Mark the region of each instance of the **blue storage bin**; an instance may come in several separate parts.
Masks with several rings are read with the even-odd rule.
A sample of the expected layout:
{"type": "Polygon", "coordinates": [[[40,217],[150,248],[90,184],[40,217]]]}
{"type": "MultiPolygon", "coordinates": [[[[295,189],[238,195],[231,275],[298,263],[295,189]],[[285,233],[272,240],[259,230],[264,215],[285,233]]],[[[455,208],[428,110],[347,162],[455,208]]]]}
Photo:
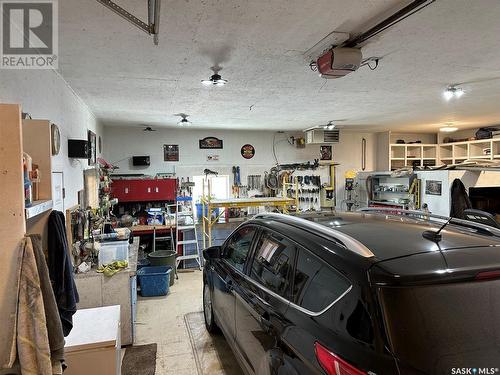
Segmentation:
{"type": "Polygon", "coordinates": [[[169,266],[153,266],[151,267],[143,267],[137,271],[137,275],[140,285],[141,289],[140,294],[145,297],[168,295],[170,280],[170,274],[173,268],[169,266]]]}
{"type": "MultiPolygon", "coordinates": [[[[201,223],[203,213],[202,208],[203,208],[203,204],[201,203],[196,203],[197,218],[201,223]]],[[[218,208],[216,208],[212,210],[212,218],[214,218],[218,216],[220,211],[220,209],[218,208]]],[[[205,210],[207,210],[206,206],[205,205],[205,210]]]]}

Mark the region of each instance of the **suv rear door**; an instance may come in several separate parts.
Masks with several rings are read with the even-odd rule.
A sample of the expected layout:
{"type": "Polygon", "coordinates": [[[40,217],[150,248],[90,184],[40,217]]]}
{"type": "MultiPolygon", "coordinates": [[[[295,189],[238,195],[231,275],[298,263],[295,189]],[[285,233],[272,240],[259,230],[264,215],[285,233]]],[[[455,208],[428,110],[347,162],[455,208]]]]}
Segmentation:
{"type": "Polygon", "coordinates": [[[277,351],[277,343],[282,332],[286,325],[284,316],[289,304],[288,299],[291,293],[293,269],[295,260],[296,246],[293,242],[278,233],[263,229],[256,242],[254,253],[246,271],[247,276],[238,283],[234,290],[236,298],[236,344],[254,373],[259,374],[269,374],[271,368],[277,364],[272,361],[279,361],[280,355],[277,351]]]}

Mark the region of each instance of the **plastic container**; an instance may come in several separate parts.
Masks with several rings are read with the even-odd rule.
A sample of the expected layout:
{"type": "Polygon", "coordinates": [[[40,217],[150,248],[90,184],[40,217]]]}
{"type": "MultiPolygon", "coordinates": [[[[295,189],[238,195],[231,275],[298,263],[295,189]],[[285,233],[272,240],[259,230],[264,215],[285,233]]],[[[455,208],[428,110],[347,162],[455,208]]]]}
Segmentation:
{"type": "Polygon", "coordinates": [[[137,271],[137,275],[141,288],[140,292],[141,296],[145,297],[160,296],[167,295],[169,291],[170,275],[173,267],[167,266],[153,266],[151,267],[143,267],[137,271]]]}
{"type": "Polygon", "coordinates": [[[98,264],[99,266],[111,263],[117,261],[129,260],[129,243],[128,239],[123,241],[118,241],[100,242],[98,257],[98,264]]]}
{"type": "MultiPolygon", "coordinates": [[[[176,254],[174,251],[168,250],[162,250],[156,251],[148,254],[148,259],[152,267],[153,266],[169,266],[175,270],[176,254]]],[[[174,285],[175,281],[175,277],[173,275],[170,279],[170,286],[174,285]]]]}
{"type": "MultiPolygon", "coordinates": [[[[203,211],[203,204],[199,203],[196,203],[197,219],[200,222],[202,222],[203,211]]],[[[219,214],[220,210],[219,208],[216,208],[212,210],[212,218],[216,218],[219,214]]],[[[205,206],[205,212],[207,211],[206,204],[205,206]]]]}

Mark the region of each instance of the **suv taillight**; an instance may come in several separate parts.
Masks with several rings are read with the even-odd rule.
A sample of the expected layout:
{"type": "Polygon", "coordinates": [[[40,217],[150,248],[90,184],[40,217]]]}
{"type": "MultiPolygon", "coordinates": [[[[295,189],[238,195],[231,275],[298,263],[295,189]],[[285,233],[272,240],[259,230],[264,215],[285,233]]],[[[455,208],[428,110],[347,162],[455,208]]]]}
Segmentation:
{"type": "Polygon", "coordinates": [[[493,271],[484,271],[477,274],[475,278],[477,280],[483,280],[496,279],[500,278],[500,270],[495,270],[493,271]]]}
{"type": "Polygon", "coordinates": [[[329,375],[366,375],[366,372],[360,370],[356,368],[342,359],[338,356],[330,351],[319,343],[317,341],[315,344],[315,349],[316,357],[321,366],[326,372],[329,375]]]}

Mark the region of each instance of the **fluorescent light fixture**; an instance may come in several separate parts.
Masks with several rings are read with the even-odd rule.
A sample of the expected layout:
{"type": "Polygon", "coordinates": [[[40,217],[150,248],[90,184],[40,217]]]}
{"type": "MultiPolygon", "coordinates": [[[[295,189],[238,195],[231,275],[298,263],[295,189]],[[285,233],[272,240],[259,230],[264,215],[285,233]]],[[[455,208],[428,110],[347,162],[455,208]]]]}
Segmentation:
{"type": "Polygon", "coordinates": [[[454,132],[458,130],[459,130],[459,128],[450,124],[440,128],[439,130],[442,132],[449,133],[454,132]]]}

